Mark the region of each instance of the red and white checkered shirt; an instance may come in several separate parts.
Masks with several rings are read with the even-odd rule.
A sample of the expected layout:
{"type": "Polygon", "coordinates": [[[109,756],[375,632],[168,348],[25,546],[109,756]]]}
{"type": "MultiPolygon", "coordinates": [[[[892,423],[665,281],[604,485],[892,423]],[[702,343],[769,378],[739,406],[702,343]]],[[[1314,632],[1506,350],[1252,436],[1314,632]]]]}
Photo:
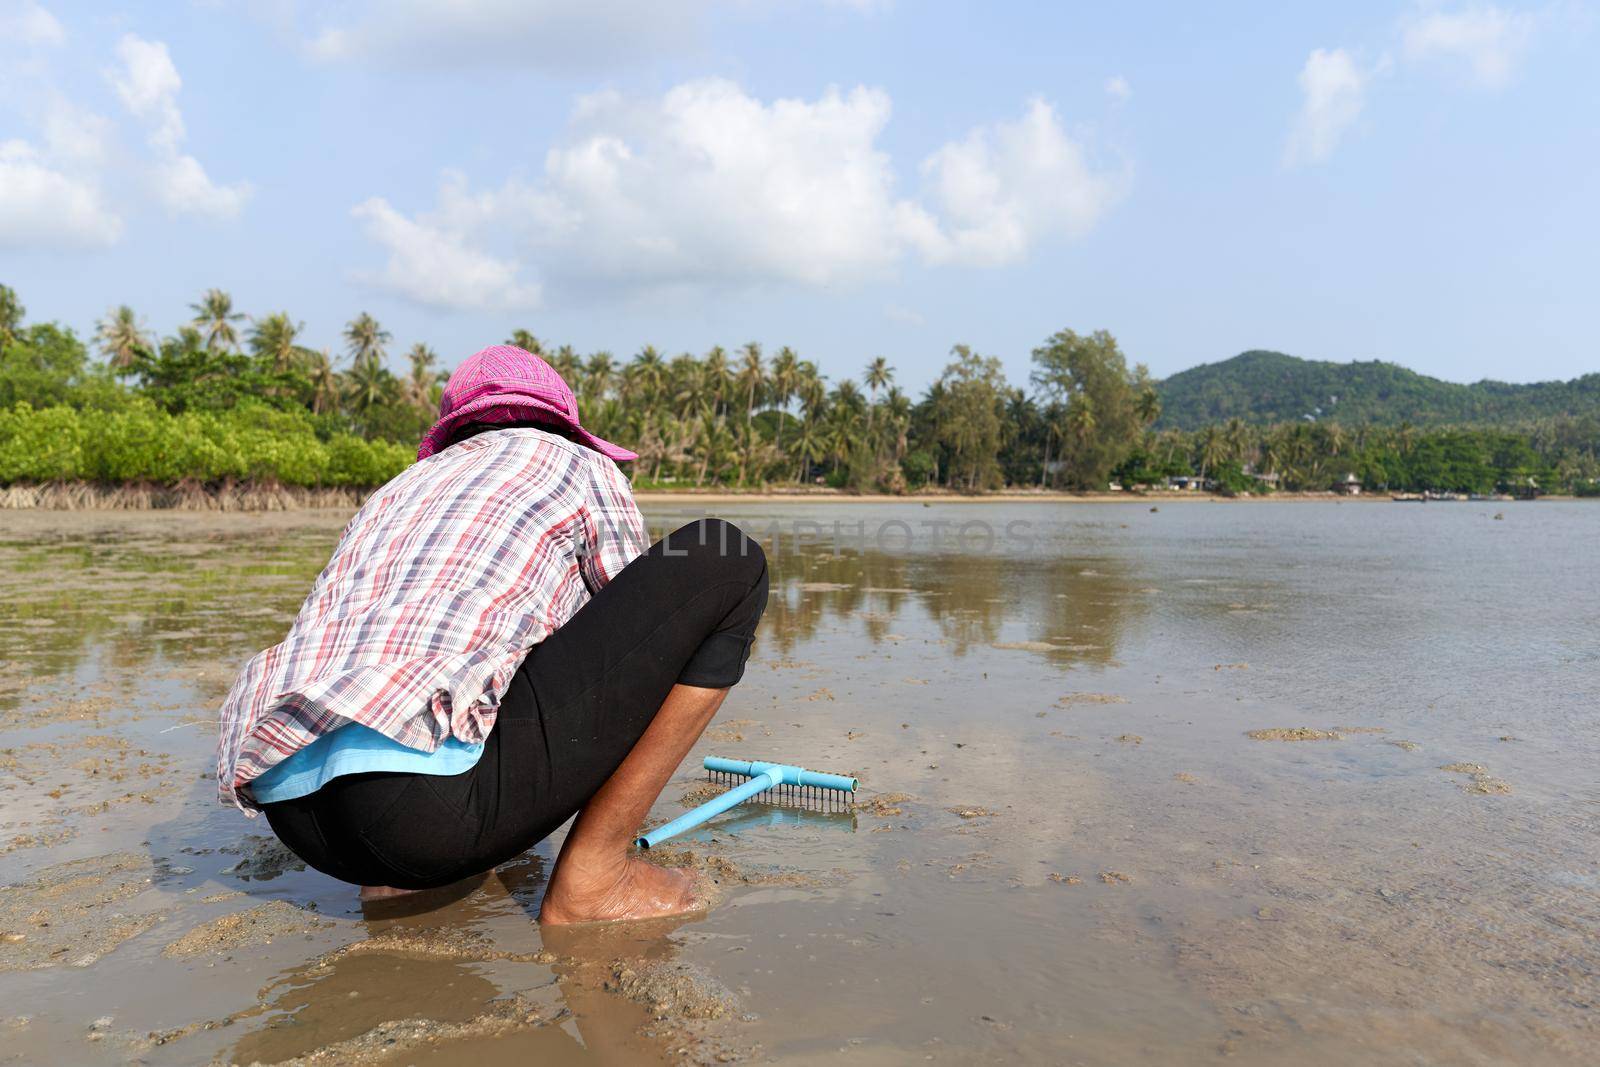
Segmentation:
{"type": "Polygon", "coordinates": [[[447,737],[478,744],[490,733],[501,697],[529,649],[551,634],[648,545],[644,524],[625,477],[611,459],[557,435],[528,427],[484,432],[419,461],[372,495],[352,519],[283,642],[253,657],[236,680],[222,708],[218,760],[220,798],[254,815],[255,803],[243,785],[338,726],[356,721],[416,750],[433,751],[447,737]]]}

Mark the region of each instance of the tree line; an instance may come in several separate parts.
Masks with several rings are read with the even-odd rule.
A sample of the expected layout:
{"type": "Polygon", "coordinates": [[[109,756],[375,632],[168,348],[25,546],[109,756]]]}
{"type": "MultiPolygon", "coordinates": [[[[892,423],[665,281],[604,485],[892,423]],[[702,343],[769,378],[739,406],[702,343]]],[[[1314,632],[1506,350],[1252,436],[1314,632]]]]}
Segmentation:
{"type": "MultiPolygon", "coordinates": [[[[1594,417],[1548,420],[1514,428],[1345,427],[1323,420],[1255,427],[1236,419],[1190,431],[1157,428],[1162,402],[1146,367],[1130,365],[1111,333],[1060,331],[1034,348],[1027,386],[1009,382],[998,359],[957,344],[938,378],[915,400],[901,389],[887,359],[872,358],[858,375],[832,380],[788,346],[769,353],[758,343],[669,356],[648,345],[625,360],[603,350],[585,354],[517,329],[505,340],[547,358],[575,390],[586,426],[639,452],[631,474],[639,487],[772,487],[821,484],[858,491],[1134,488],[1191,476],[1229,493],[1327,489],[1353,475],[1373,490],[1518,490],[1593,492],[1600,474],[1600,425],[1594,417]]],[[[304,326],[285,311],[246,316],[222,290],[208,290],[191,307],[191,319],[169,336],[156,337],[128,306],[114,308],[97,323],[90,345],[54,322],[28,324],[15,291],[0,285],[0,484],[73,480],[161,483],[250,480],[300,486],[381,484],[410,462],[416,442],[434,418],[445,377],[435,351],[420,341],[405,349],[393,371],[394,336],[365,311],[345,325],[338,352],[305,344],[304,326]]]]}

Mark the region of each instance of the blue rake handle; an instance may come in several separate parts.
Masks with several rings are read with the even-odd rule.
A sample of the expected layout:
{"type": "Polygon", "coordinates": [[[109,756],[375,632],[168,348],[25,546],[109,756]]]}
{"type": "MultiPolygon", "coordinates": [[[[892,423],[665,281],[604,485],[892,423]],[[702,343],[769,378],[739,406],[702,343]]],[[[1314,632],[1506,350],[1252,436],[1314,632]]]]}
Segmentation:
{"type": "Polygon", "coordinates": [[[642,849],[648,849],[699,825],[760,793],[780,785],[804,786],[854,792],[858,781],[851,777],[809,771],[798,767],[755,761],[740,761],[708,756],[704,761],[705,770],[751,776],[750,780],[712,799],[677,818],[638,838],[635,843],[642,849]]]}

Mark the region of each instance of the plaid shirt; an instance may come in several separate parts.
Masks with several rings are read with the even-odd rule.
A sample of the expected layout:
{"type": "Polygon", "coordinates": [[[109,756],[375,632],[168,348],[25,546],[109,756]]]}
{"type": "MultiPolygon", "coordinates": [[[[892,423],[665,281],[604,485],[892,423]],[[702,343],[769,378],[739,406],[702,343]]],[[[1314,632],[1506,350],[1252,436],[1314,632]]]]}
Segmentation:
{"type": "Polygon", "coordinates": [[[529,649],[558,628],[649,544],[629,483],[611,459],[556,435],[525,427],[480,433],[413,465],[370,497],[350,522],[283,641],[249,660],[221,708],[218,774],[221,800],[255,815],[246,783],[336,727],[356,721],[412,748],[432,752],[447,737],[482,743],[493,725],[500,698],[529,649]]]}

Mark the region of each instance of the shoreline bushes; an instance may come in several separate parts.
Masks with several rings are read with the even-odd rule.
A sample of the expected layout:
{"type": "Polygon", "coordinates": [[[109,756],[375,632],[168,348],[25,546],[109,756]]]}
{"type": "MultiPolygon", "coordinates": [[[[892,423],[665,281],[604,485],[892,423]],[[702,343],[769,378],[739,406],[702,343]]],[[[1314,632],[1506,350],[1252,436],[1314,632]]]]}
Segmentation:
{"type": "Polygon", "coordinates": [[[300,488],[372,488],[387,482],[415,460],[413,448],[338,432],[320,440],[308,419],[251,405],[220,412],[165,413],[148,402],[134,401],[122,410],[106,412],[57,405],[37,409],[25,401],[0,412],[0,485],[82,481],[105,485],[140,483],[166,488],[186,483],[209,484],[244,482],[300,488]]]}

